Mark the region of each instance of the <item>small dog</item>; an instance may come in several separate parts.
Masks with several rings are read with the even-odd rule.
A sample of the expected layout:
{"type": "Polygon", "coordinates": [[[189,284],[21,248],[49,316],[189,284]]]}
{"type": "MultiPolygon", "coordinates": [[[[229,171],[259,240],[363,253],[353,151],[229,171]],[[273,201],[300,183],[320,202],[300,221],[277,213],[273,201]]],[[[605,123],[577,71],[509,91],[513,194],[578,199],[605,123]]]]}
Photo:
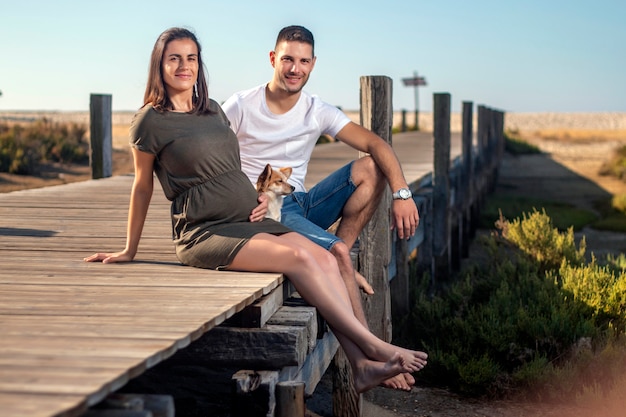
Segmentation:
{"type": "Polygon", "coordinates": [[[269,197],[268,206],[268,211],[265,217],[280,221],[281,217],[281,210],[283,202],[283,196],[291,194],[295,188],[287,182],[292,172],[292,167],[283,167],[278,170],[272,169],[271,165],[267,164],[264,170],[257,179],[257,191],[265,193],[269,197]]]}

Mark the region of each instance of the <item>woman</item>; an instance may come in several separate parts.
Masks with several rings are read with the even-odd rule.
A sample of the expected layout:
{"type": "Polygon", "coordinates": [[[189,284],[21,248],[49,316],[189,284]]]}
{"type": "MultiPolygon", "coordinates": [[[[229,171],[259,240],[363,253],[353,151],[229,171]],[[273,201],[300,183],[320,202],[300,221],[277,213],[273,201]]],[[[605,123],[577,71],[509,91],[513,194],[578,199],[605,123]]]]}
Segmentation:
{"type": "Polygon", "coordinates": [[[136,115],[131,126],[131,143],[134,159],[135,177],[131,194],[125,250],[114,253],[97,253],[84,259],[89,262],[100,261],[104,263],[130,261],[135,257],[153,189],[153,170],[157,175],[166,196],[172,203],[172,222],[177,256],[183,264],[205,268],[244,271],[283,273],[290,279],[302,297],[317,308],[331,326],[351,363],[356,391],[363,392],[398,374],[418,371],[426,365],[426,353],[396,347],[377,338],[356,319],[334,257],[327,251],[277,222],[263,218],[268,206],[257,203],[257,192],[240,168],[238,142],[218,104],[209,99],[200,46],[194,34],[186,29],[172,28],[160,35],[152,51],[151,62],[143,106],[136,115]]]}

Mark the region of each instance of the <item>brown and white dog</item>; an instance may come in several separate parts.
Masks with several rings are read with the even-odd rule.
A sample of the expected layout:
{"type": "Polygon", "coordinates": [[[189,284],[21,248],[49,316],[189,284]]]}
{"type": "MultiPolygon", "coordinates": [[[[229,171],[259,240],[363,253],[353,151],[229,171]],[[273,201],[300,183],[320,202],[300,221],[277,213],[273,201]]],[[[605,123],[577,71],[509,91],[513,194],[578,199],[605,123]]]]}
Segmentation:
{"type": "Polygon", "coordinates": [[[292,172],[292,167],[284,167],[277,170],[272,168],[270,164],[267,164],[264,170],[257,179],[257,191],[265,193],[268,197],[268,211],[265,217],[280,221],[281,217],[281,210],[283,202],[283,196],[291,194],[295,188],[287,182],[292,172]]]}

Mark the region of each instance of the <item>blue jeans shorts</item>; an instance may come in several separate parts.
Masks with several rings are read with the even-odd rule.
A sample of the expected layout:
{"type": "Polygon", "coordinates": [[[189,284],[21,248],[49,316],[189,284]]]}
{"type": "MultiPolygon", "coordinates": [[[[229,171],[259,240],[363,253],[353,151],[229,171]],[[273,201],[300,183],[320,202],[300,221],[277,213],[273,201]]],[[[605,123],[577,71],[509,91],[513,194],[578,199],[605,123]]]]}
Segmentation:
{"type": "Polygon", "coordinates": [[[318,183],[307,192],[296,192],[284,198],[281,214],[281,223],[301,234],[328,250],[336,243],[341,240],[333,234],[326,231],[331,225],[341,217],[343,209],[347,201],[356,189],[351,177],[352,161],[318,183]]]}

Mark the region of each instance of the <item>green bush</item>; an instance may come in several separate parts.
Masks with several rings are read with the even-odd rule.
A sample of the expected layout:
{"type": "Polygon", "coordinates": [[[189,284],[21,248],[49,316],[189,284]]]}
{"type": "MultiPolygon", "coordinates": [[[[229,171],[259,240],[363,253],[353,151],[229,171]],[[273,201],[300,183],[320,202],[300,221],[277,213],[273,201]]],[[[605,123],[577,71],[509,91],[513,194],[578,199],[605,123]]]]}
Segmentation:
{"type": "Polygon", "coordinates": [[[601,218],[593,222],[591,226],[598,230],[606,230],[620,232],[626,232],[626,195],[615,195],[608,199],[596,202],[595,208],[601,213],[601,218]]]}
{"type": "Polygon", "coordinates": [[[581,265],[585,259],[586,244],[584,237],[577,249],[572,226],[563,234],[553,226],[551,219],[543,209],[541,213],[535,209],[530,214],[522,213],[522,219],[517,218],[510,222],[501,217],[497,225],[505,239],[533,258],[543,270],[558,268],[564,260],[568,264],[581,265]]]}
{"type": "Polygon", "coordinates": [[[514,221],[500,220],[497,232],[476,239],[484,254],[462,270],[457,279],[443,287],[427,292],[429,277],[421,276],[415,304],[409,316],[396,325],[396,338],[414,348],[427,350],[430,364],[418,374],[422,383],[445,387],[460,393],[477,396],[500,396],[520,392],[546,399],[560,399],[583,393],[593,385],[601,384],[607,389],[614,385],[612,381],[626,371],[626,347],[620,342],[625,330],[626,279],[624,269],[625,257],[609,258],[607,265],[600,266],[594,261],[586,264],[584,240],[577,249],[572,230],[559,233],[546,213],[535,211],[514,221]],[[606,358],[612,352],[622,352],[623,358],[615,364],[619,371],[612,370],[606,358]],[[594,375],[589,375],[590,366],[609,366],[594,375]]]}
{"type": "Polygon", "coordinates": [[[505,150],[510,153],[514,155],[533,154],[541,153],[541,150],[536,146],[529,143],[523,139],[519,135],[519,131],[515,130],[507,130],[504,132],[505,144],[505,150]]]}
{"type": "Polygon", "coordinates": [[[88,161],[88,144],[85,139],[86,127],[73,123],[55,123],[46,119],[42,119],[31,124],[19,125],[0,124],[0,172],[6,172],[16,174],[31,175],[36,173],[40,164],[49,162],[70,163],[82,163],[88,161]]]}
{"type": "Polygon", "coordinates": [[[594,315],[601,325],[614,327],[619,334],[624,331],[626,324],[626,273],[623,269],[619,273],[609,266],[599,266],[594,260],[590,264],[576,267],[564,263],[559,270],[550,274],[560,281],[563,290],[571,293],[575,299],[584,303],[594,310],[594,315]]]}
{"type": "Polygon", "coordinates": [[[600,175],[607,175],[615,177],[624,181],[626,181],[626,144],[617,149],[612,156],[608,161],[604,163],[600,170],[600,175]]]}

